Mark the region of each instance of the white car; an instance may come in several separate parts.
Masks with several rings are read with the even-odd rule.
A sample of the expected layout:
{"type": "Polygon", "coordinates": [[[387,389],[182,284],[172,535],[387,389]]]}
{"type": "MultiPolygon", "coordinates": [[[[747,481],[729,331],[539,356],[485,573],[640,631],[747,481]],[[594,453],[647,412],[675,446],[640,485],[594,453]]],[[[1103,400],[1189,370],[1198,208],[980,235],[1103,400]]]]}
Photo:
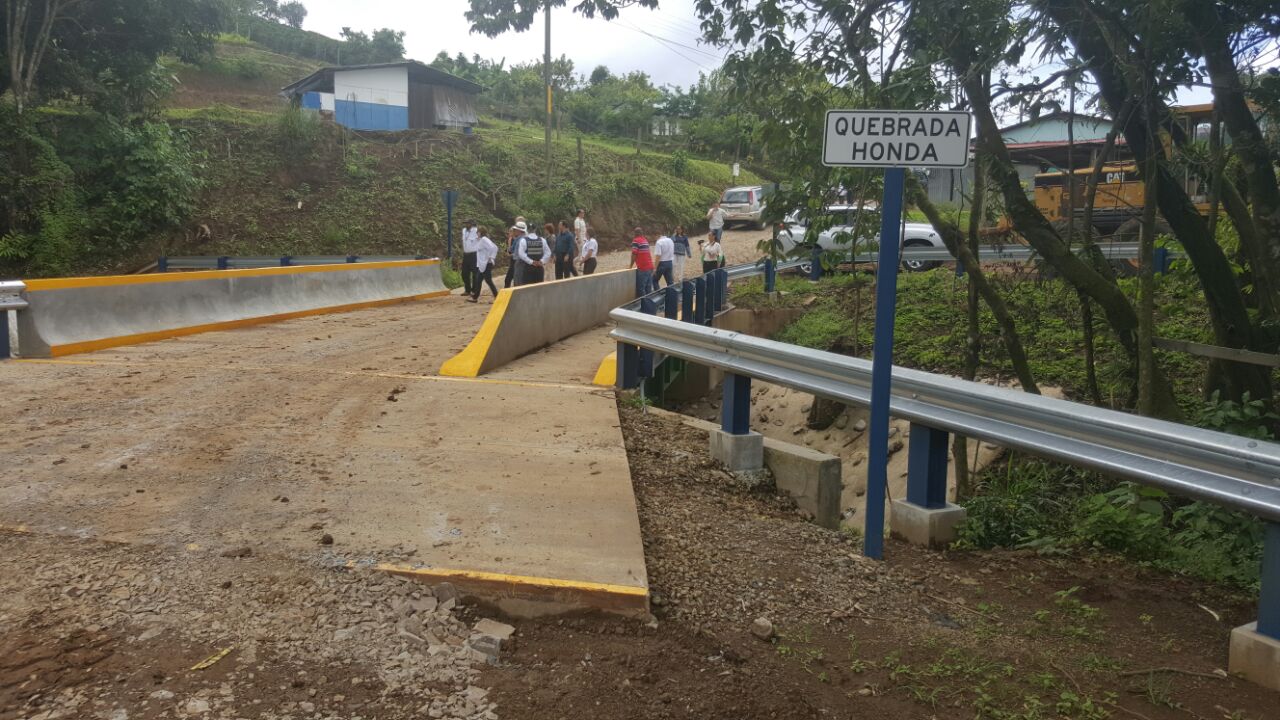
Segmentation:
{"type": "MultiPolygon", "coordinates": [[[[854,232],[858,212],[869,213],[862,219],[861,232],[867,236],[857,242],[858,250],[865,249],[869,243],[878,243],[880,218],[873,207],[865,206],[860,210],[852,205],[832,205],[824,209],[824,225],[828,220],[831,227],[820,232],[816,244],[825,251],[848,254],[852,248],[850,242],[838,242],[836,238],[854,232]]],[[[942,239],[930,223],[906,222],[904,226],[903,247],[923,247],[946,248],[942,239]]],[[[789,255],[797,245],[804,242],[807,226],[794,215],[788,218],[785,229],[780,230],[778,237],[781,251],[789,255]]],[[[902,263],[904,270],[915,272],[924,271],[937,267],[940,263],[933,261],[907,260],[902,263]]],[[[800,269],[807,274],[810,269],[807,263],[800,269]]]]}
{"type": "Polygon", "coordinates": [[[726,228],[732,223],[742,223],[756,229],[764,229],[763,215],[765,208],[765,189],[761,186],[743,186],[726,189],[721,198],[721,208],[725,213],[725,224],[726,228]]]}

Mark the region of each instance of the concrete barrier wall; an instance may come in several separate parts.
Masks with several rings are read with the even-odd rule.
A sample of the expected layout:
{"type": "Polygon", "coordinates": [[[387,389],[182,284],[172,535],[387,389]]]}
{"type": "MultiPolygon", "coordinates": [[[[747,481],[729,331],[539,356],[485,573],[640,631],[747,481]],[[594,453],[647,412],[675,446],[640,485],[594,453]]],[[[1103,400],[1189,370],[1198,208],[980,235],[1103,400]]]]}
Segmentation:
{"type": "Polygon", "coordinates": [[[312,315],[371,307],[448,294],[436,260],[425,260],[124,276],[72,278],[26,281],[29,308],[18,313],[19,355],[26,357],[56,357],[106,348],[312,315]]]}
{"type": "Polygon", "coordinates": [[[500,292],[480,330],[466,349],[446,362],[441,369],[441,375],[457,377],[475,377],[499,367],[519,357],[606,322],[611,309],[635,299],[635,270],[623,270],[505,289],[500,292]]]}

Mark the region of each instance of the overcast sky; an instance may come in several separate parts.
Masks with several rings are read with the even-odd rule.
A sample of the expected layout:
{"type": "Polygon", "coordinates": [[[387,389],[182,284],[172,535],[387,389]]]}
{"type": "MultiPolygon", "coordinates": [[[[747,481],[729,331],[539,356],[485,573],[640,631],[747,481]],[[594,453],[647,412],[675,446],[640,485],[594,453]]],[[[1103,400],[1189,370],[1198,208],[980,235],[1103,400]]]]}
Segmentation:
{"type": "MultiPolygon", "coordinates": [[[[722,54],[697,42],[700,34],[692,0],[661,0],[661,10],[623,9],[619,18],[611,22],[601,19],[587,20],[566,7],[553,10],[553,56],[568,55],[579,74],[589,74],[596,65],[605,64],[616,73],[638,70],[648,73],[656,84],[686,86],[696,82],[699,71],[707,72],[719,66],[722,54]]],[[[302,0],[309,12],[303,27],[336,38],[344,25],[367,32],[384,27],[406,31],[405,41],[408,58],[429,62],[443,49],[453,55],[460,51],[495,60],[506,58],[508,65],[541,59],[543,50],[543,28],[541,22],[525,33],[509,33],[494,39],[471,34],[464,13],[470,7],[467,0],[302,0]]]]}

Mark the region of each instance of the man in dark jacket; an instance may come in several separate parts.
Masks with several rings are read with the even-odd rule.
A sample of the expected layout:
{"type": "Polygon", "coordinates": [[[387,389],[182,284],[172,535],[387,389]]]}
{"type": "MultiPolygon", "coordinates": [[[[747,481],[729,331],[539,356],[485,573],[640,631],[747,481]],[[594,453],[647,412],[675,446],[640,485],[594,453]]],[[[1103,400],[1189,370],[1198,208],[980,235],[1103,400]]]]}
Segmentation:
{"type": "Polygon", "coordinates": [[[577,253],[577,249],[575,237],[568,222],[561,219],[558,228],[558,232],[555,238],[554,249],[555,279],[562,279],[577,276],[573,261],[577,253]]]}

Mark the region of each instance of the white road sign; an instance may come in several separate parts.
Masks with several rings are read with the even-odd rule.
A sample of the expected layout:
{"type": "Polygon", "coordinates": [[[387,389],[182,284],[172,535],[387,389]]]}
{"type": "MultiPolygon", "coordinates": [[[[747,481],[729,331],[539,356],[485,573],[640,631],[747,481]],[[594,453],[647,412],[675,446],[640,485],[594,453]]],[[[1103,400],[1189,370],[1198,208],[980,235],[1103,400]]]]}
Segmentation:
{"type": "Polygon", "coordinates": [[[969,113],[945,111],[832,110],[827,113],[824,140],[823,163],[828,166],[919,168],[923,167],[962,168],[969,164],[970,120],[969,113]]]}

